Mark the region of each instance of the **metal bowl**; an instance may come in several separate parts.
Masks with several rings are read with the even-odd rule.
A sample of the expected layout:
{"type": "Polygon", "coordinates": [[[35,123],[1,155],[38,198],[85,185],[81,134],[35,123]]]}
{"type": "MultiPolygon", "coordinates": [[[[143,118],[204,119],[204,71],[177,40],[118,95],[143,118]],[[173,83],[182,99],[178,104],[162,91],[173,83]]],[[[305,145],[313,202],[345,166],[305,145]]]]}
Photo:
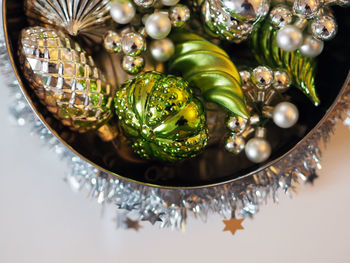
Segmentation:
{"type": "MultiPolygon", "coordinates": [[[[273,128],[269,140],[273,148],[273,153],[269,160],[262,164],[256,165],[249,162],[243,154],[237,157],[225,152],[222,145],[216,144],[210,146],[199,157],[171,166],[165,165],[153,162],[145,162],[133,157],[127,147],[117,153],[112,143],[103,142],[94,132],[79,134],[71,131],[54,118],[39,101],[30,88],[20,69],[19,61],[17,55],[17,47],[19,34],[22,29],[28,26],[23,8],[24,0],[3,0],[3,20],[5,36],[10,58],[13,68],[24,94],[33,110],[48,129],[66,146],[78,156],[96,167],[100,170],[127,180],[147,185],[170,188],[198,188],[233,182],[252,175],[272,165],[288,155],[313,134],[327,117],[329,113],[335,106],[345,87],[350,81],[347,77],[350,64],[350,50],[348,44],[350,40],[350,21],[348,17],[348,10],[335,7],[335,12],[339,26],[339,32],[334,40],[326,43],[324,52],[319,58],[318,74],[316,78],[317,89],[322,103],[319,107],[314,107],[303,94],[296,89],[292,89],[290,95],[293,96],[293,101],[298,107],[301,115],[298,125],[292,129],[284,130],[273,128]]],[[[102,66],[110,71],[109,75],[113,83],[118,82],[115,78],[118,63],[114,57],[106,57],[102,62],[102,66]]],[[[94,56],[94,52],[91,48],[91,55],[94,56]]]]}

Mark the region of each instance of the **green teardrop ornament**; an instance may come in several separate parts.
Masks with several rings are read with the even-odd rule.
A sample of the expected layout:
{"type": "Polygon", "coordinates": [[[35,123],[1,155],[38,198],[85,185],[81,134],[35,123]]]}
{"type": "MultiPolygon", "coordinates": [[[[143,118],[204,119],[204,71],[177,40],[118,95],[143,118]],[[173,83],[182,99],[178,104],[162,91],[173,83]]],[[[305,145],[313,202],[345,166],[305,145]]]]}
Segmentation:
{"type": "Polygon", "coordinates": [[[241,87],[242,83],[239,73],[226,52],[216,45],[193,33],[182,31],[173,33],[170,37],[175,45],[175,53],[169,63],[169,72],[176,74],[180,74],[193,86],[201,90],[201,94],[206,101],[217,103],[231,113],[247,118],[249,114],[247,110],[244,96],[241,87]]]}

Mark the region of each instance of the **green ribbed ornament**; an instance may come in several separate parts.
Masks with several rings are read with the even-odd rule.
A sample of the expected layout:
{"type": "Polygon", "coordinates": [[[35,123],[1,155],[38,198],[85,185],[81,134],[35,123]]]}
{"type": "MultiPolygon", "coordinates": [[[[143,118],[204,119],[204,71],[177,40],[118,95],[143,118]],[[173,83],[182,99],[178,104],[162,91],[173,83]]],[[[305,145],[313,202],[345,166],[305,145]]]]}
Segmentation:
{"type": "Polygon", "coordinates": [[[208,134],[205,111],[201,102],[193,96],[192,90],[184,79],[170,75],[166,75],[153,71],[139,74],[133,79],[123,84],[121,88],[117,92],[115,100],[115,107],[116,113],[119,118],[119,124],[125,135],[131,140],[133,149],[140,157],[146,159],[159,160],[167,162],[174,162],[193,157],[200,153],[207,144],[208,134]]]}
{"type": "Polygon", "coordinates": [[[260,64],[267,65],[274,68],[282,68],[289,72],[293,79],[294,84],[307,96],[311,99],[315,106],[319,106],[320,101],[316,92],[315,83],[316,62],[315,58],[304,57],[299,50],[291,52],[285,51],[278,47],[276,36],[279,29],[275,28],[270,22],[269,19],[266,19],[254,28],[251,39],[252,50],[257,60],[260,64]]]}
{"type": "Polygon", "coordinates": [[[179,31],[170,36],[175,45],[175,53],[169,63],[168,69],[171,73],[180,74],[193,86],[201,90],[201,94],[206,101],[212,102],[216,103],[227,110],[231,113],[246,118],[250,115],[247,110],[244,96],[241,87],[241,78],[235,66],[226,52],[216,45],[193,33],[183,31],[179,31]]]}

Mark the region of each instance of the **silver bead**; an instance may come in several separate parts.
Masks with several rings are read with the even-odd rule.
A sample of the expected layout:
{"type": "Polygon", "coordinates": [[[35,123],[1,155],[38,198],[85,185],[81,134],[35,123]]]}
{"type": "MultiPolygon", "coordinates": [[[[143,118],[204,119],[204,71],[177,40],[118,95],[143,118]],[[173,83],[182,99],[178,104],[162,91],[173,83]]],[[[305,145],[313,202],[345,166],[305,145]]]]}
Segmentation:
{"type": "Polygon", "coordinates": [[[274,74],[274,80],[273,87],[277,90],[281,92],[283,92],[288,89],[292,82],[292,81],[288,73],[284,71],[275,71],[274,74]]]}
{"type": "Polygon", "coordinates": [[[152,41],[150,48],[151,53],[154,59],[158,60],[156,61],[164,62],[170,59],[173,55],[175,51],[175,48],[173,43],[170,39],[166,38],[158,40],[156,40],[152,41]]]}
{"type": "Polygon", "coordinates": [[[235,19],[241,22],[254,22],[258,20],[260,18],[266,16],[269,10],[269,0],[221,0],[223,8],[235,19]]]}
{"type": "Polygon", "coordinates": [[[294,0],[293,10],[295,13],[296,14],[305,17],[306,19],[310,19],[316,16],[320,8],[320,1],[318,0],[294,0]]]}
{"type": "Polygon", "coordinates": [[[322,40],[316,39],[312,36],[308,35],[309,36],[305,37],[302,45],[299,49],[301,53],[305,56],[310,57],[315,57],[322,53],[323,47],[324,47],[324,43],[322,40]]]}
{"type": "Polygon", "coordinates": [[[279,30],[276,37],[277,43],[280,48],[286,51],[294,51],[299,48],[302,43],[303,37],[302,32],[296,27],[292,25],[287,25],[279,30]]]}
{"type": "Polygon", "coordinates": [[[121,39],[118,33],[117,33],[113,31],[108,31],[106,35],[104,37],[104,47],[108,52],[113,53],[117,53],[120,51],[121,47],[121,39]]]}
{"type": "Polygon", "coordinates": [[[123,49],[124,54],[131,56],[137,56],[141,54],[141,52],[145,50],[146,48],[146,43],[142,36],[141,35],[137,33],[131,32],[132,33],[127,33],[127,34],[123,36],[121,43],[122,51],[123,49]]]}
{"type": "Polygon", "coordinates": [[[126,0],[113,0],[110,5],[110,13],[112,18],[116,23],[123,24],[128,24],[134,17],[136,13],[136,11],[133,5],[130,1],[126,0]]]}
{"type": "Polygon", "coordinates": [[[245,144],[245,140],[240,136],[235,135],[231,135],[226,139],[225,148],[228,152],[236,154],[238,154],[244,150],[245,144]]]}
{"type": "Polygon", "coordinates": [[[142,7],[143,8],[148,8],[152,7],[155,3],[155,0],[134,0],[134,3],[138,6],[142,7]]]}
{"type": "Polygon", "coordinates": [[[296,106],[293,104],[289,102],[281,102],[275,106],[275,108],[273,112],[273,120],[275,124],[281,128],[289,128],[293,126],[297,123],[299,116],[299,112],[296,106]]]}
{"type": "Polygon", "coordinates": [[[255,137],[255,138],[250,139],[247,143],[245,147],[245,151],[247,158],[251,161],[255,163],[260,163],[265,161],[270,157],[271,153],[271,147],[268,141],[267,141],[263,138],[259,138],[255,137]]]}
{"type": "Polygon", "coordinates": [[[292,13],[287,7],[281,6],[276,6],[278,7],[273,8],[270,13],[270,20],[273,25],[277,27],[281,28],[292,22],[293,17],[292,13]]]}
{"type": "Polygon", "coordinates": [[[135,57],[129,56],[124,56],[122,62],[122,66],[123,70],[132,75],[139,73],[144,68],[145,62],[142,56],[135,57]]]}
{"type": "Polygon", "coordinates": [[[226,125],[232,132],[237,133],[241,133],[245,130],[247,126],[248,120],[239,116],[231,116],[227,121],[226,125]]]}
{"type": "Polygon", "coordinates": [[[319,39],[322,40],[329,40],[333,38],[336,35],[337,31],[337,24],[334,18],[330,16],[321,16],[323,17],[318,17],[312,21],[311,26],[312,33],[314,37],[319,39]]]}
{"type": "Polygon", "coordinates": [[[148,17],[145,24],[145,28],[148,35],[154,39],[160,39],[164,38],[170,33],[171,29],[171,22],[169,18],[166,14],[162,13],[154,13],[148,17]]]}
{"type": "Polygon", "coordinates": [[[170,9],[169,15],[171,22],[174,27],[180,27],[184,26],[187,21],[189,20],[190,16],[190,11],[188,7],[184,5],[178,4],[170,9]]]}
{"type": "Polygon", "coordinates": [[[251,75],[249,71],[245,70],[244,71],[240,71],[239,73],[242,81],[244,85],[247,85],[250,81],[251,75]]]}
{"type": "Polygon", "coordinates": [[[255,84],[258,88],[263,89],[268,88],[272,83],[274,78],[272,70],[270,68],[263,66],[259,66],[252,71],[251,79],[254,85],[255,84]]]}
{"type": "Polygon", "coordinates": [[[161,0],[162,4],[166,6],[173,6],[177,4],[180,0],[161,0]]]}

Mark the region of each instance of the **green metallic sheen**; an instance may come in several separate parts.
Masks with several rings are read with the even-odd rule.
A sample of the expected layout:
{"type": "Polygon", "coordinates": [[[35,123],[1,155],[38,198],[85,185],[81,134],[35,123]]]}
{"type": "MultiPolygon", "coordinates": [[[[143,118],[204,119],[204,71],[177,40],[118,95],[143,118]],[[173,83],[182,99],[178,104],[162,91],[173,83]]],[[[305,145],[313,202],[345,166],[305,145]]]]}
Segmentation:
{"type": "Polygon", "coordinates": [[[169,62],[169,72],[176,74],[180,74],[193,86],[201,90],[201,94],[206,101],[212,102],[216,103],[233,114],[248,118],[249,114],[247,110],[244,96],[241,87],[242,85],[240,76],[235,66],[226,52],[216,45],[195,34],[184,31],[174,32],[170,37],[175,45],[175,53],[169,62]]]}
{"type": "Polygon", "coordinates": [[[299,50],[292,52],[285,51],[278,47],[276,37],[278,30],[270,23],[269,19],[266,19],[256,26],[252,34],[251,43],[253,52],[258,62],[265,65],[276,68],[282,68],[289,72],[293,79],[294,84],[307,96],[308,96],[315,106],[319,106],[320,102],[317,94],[315,84],[316,62],[315,58],[304,57],[299,50]]]}
{"type": "Polygon", "coordinates": [[[194,157],[202,151],[207,143],[208,137],[208,133],[204,108],[201,102],[193,96],[192,91],[187,82],[182,78],[153,71],[139,74],[135,78],[124,83],[118,91],[114,100],[116,113],[119,119],[119,124],[126,137],[131,140],[133,149],[141,158],[169,162],[175,162],[194,157]]]}

